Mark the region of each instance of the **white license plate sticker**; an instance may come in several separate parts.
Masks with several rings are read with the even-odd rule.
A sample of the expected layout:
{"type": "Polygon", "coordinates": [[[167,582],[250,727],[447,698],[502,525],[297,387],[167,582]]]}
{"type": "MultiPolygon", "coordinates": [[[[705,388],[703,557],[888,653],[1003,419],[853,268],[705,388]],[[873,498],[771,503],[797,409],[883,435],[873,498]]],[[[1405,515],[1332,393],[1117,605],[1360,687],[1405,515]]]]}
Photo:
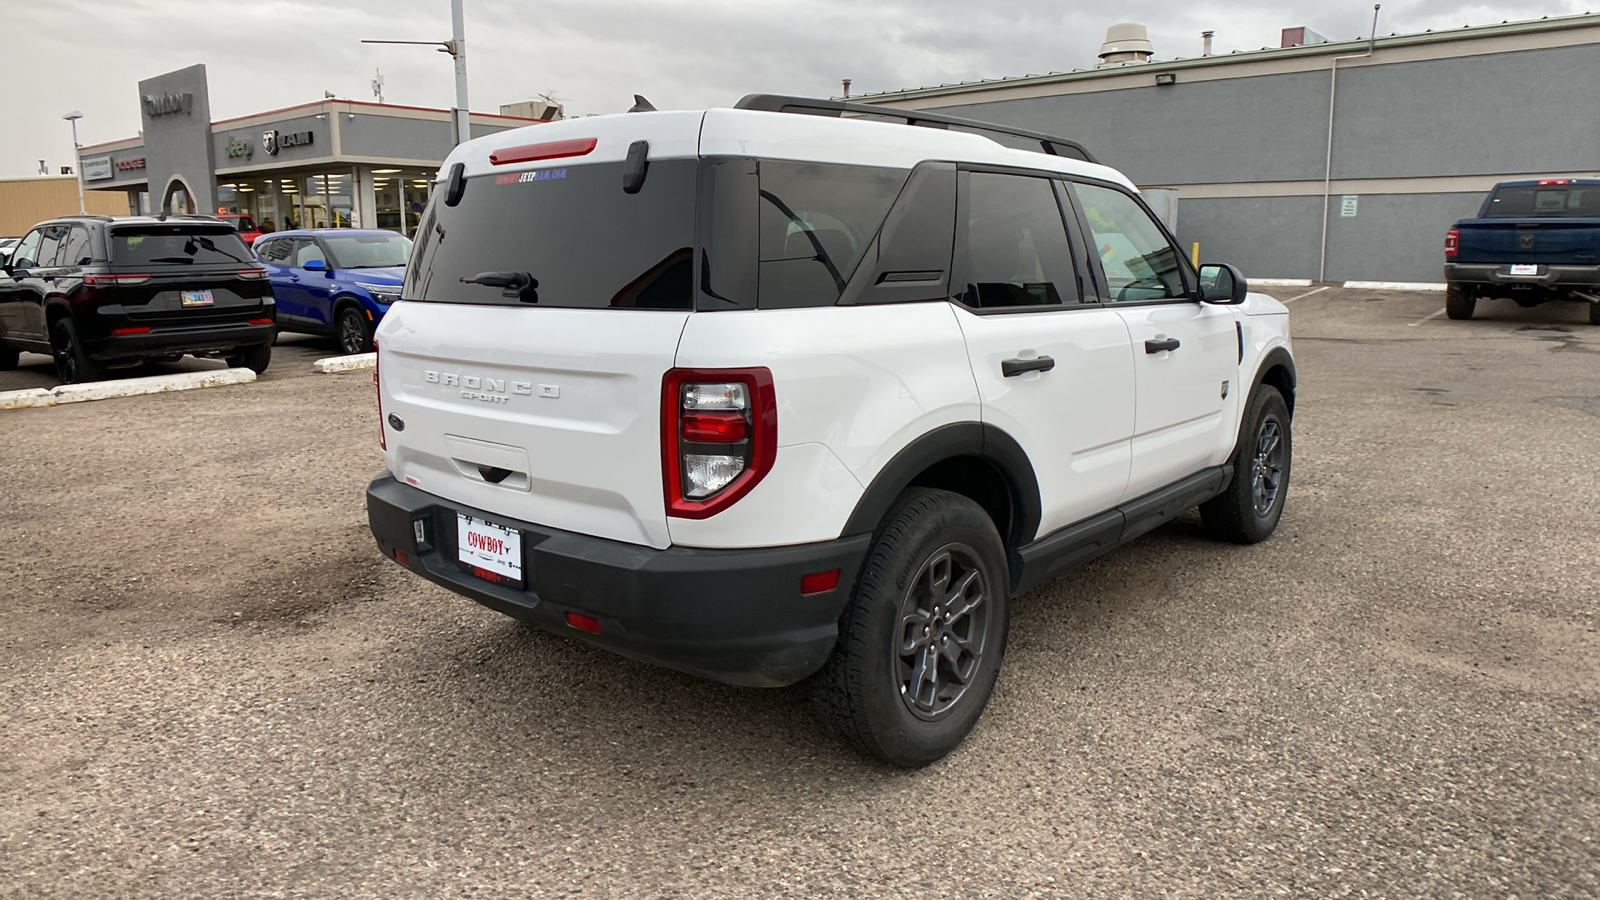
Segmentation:
{"type": "Polygon", "coordinates": [[[1510,275],[1538,275],[1538,266],[1535,264],[1513,264],[1510,267],[1510,275]]]}
{"type": "Polygon", "coordinates": [[[181,306],[186,308],[195,307],[206,307],[214,305],[214,299],[211,289],[193,291],[181,291],[181,306]]]}
{"type": "Polygon", "coordinates": [[[457,513],[458,558],[462,563],[520,583],[523,579],[521,532],[503,527],[473,517],[457,513]]]}

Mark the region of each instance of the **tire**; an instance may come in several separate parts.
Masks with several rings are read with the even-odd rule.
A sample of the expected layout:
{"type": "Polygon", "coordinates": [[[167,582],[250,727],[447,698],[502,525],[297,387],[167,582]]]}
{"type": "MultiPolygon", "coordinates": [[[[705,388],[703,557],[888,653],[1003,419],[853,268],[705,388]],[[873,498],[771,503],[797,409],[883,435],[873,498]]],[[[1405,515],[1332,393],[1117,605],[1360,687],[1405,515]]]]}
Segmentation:
{"type": "Polygon", "coordinates": [[[14,348],[0,345],[0,371],[12,370],[16,369],[19,363],[20,351],[14,348]]]}
{"type": "Polygon", "coordinates": [[[919,768],[940,759],[958,746],[976,723],[989,699],[1003,659],[1009,621],[1009,574],[1003,545],[989,516],[970,498],[942,490],[910,489],[899,498],[879,528],[841,622],[838,645],[811,683],[817,709],[851,746],[896,767],[919,768]],[[929,660],[934,663],[930,678],[923,677],[929,660]]]}
{"type": "Polygon", "coordinates": [[[341,350],[348,355],[352,355],[372,352],[372,326],[361,307],[348,304],[340,308],[337,318],[336,335],[341,350]]]}
{"type": "MultiPolygon", "coordinates": [[[[1594,302],[1589,302],[1588,317],[1589,323],[1592,325],[1600,326],[1600,303],[1594,302]]],[[[3,364],[3,360],[0,360],[0,368],[6,368],[3,364]]]]}
{"type": "Polygon", "coordinates": [[[1200,506],[1203,528],[1214,539],[1243,544],[1253,544],[1265,540],[1273,533],[1282,515],[1289,487],[1292,457],[1292,431],[1288,407],[1280,392],[1270,385],[1261,384],[1251,398],[1231,463],[1233,475],[1227,490],[1200,506]]]}
{"type": "Polygon", "coordinates": [[[258,375],[264,372],[270,364],[272,349],[272,344],[260,344],[241,349],[227,356],[226,361],[230,368],[249,368],[258,375]]]}
{"type": "Polygon", "coordinates": [[[50,329],[52,351],[59,380],[64,384],[84,383],[101,380],[104,376],[103,368],[87,356],[75,325],[70,318],[61,318],[50,329]]]}
{"type": "Polygon", "coordinates": [[[1474,313],[1476,298],[1470,289],[1458,284],[1447,284],[1446,299],[1446,312],[1449,319],[1464,320],[1471,319],[1474,313]]]}

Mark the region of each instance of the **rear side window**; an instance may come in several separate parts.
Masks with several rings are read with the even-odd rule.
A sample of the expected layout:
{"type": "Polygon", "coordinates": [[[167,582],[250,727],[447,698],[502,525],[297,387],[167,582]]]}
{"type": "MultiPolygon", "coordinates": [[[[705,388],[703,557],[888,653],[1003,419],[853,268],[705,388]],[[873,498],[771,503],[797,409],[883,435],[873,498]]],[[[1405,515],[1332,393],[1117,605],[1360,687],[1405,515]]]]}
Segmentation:
{"type": "Polygon", "coordinates": [[[62,246],[62,250],[58,255],[56,265],[61,266],[80,266],[87,265],[93,262],[93,255],[90,245],[90,236],[88,230],[82,226],[73,226],[70,235],[62,246]]]}
{"type": "Polygon", "coordinates": [[[235,230],[225,227],[199,228],[183,225],[121,227],[112,231],[110,237],[111,264],[121,266],[255,264],[250,253],[235,230]]]}
{"type": "Polygon", "coordinates": [[[1521,185],[1499,187],[1494,191],[1484,216],[1489,217],[1532,216],[1554,215],[1559,216],[1600,216],[1600,185],[1521,185]]]}
{"type": "Polygon", "coordinates": [[[958,243],[965,251],[958,270],[963,285],[959,298],[964,305],[977,309],[1048,306],[1079,302],[1078,282],[1061,210],[1050,179],[984,172],[962,173],[965,186],[958,221],[958,243]]]}
{"type": "Polygon", "coordinates": [[[693,307],[692,250],[694,246],[698,160],[651,160],[642,189],[633,195],[623,191],[623,162],[576,165],[469,177],[458,206],[446,206],[437,193],[419,231],[402,292],[407,300],[508,305],[527,303],[566,308],[640,308],[689,310],[693,307]]]}
{"type": "Polygon", "coordinates": [[[69,237],[70,227],[63,225],[52,225],[42,228],[42,240],[40,244],[36,259],[37,266],[44,268],[54,267],[67,264],[58,261],[69,237]]]}
{"type": "Polygon", "coordinates": [[[763,160],[759,161],[759,203],[760,258],[758,282],[759,305],[764,308],[832,305],[836,303],[910,174],[909,170],[872,167],[763,160]]]}

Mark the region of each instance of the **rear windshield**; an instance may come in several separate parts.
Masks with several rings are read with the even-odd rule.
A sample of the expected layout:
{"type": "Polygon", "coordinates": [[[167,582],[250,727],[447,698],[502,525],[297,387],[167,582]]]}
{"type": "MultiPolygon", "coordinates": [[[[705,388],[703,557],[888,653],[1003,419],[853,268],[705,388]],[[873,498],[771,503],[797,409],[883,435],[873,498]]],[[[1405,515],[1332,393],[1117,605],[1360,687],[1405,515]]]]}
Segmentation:
{"type": "Polygon", "coordinates": [[[334,258],[333,263],[336,267],[345,269],[395,267],[405,266],[413,243],[410,239],[398,234],[369,235],[365,234],[343,235],[332,235],[324,233],[322,239],[334,258]]]}
{"type": "Polygon", "coordinates": [[[111,264],[116,265],[191,265],[236,264],[256,265],[255,261],[236,231],[225,226],[199,227],[188,225],[144,226],[117,229],[111,232],[111,264]]]}
{"type": "Polygon", "coordinates": [[[1498,187],[1492,196],[1485,215],[1490,217],[1511,216],[1600,216],[1600,184],[1592,185],[1527,185],[1498,187]]]}
{"type": "Polygon", "coordinates": [[[410,300],[581,308],[692,309],[692,265],[698,160],[650,161],[644,185],[635,195],[624,192],[622,162],[564,166],[470,177],[458,206],[445,206],[438,191],[419,232],[401,296],[410,300]]]}

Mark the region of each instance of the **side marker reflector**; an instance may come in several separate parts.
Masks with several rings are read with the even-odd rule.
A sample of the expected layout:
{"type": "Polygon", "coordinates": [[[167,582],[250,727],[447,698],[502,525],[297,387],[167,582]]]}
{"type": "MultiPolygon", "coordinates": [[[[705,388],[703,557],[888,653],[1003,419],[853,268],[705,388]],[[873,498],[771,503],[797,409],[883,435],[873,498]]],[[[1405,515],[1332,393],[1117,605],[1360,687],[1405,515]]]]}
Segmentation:
{"type": "Polygon", "coordinates": [[[841,570],[835,569],[829,571],[813,573],[802,576],[801,581],[801,594],[806,595],[821,593],[834,590],[837,586],[840,578],[841,570]]]}
{"type": "Polygon", "coordinates": [[[568,625],[577,629],[596,634],[601,633],[601,624],[597,618],[570,611],[565,613],[565,618],[568,625]]]}

